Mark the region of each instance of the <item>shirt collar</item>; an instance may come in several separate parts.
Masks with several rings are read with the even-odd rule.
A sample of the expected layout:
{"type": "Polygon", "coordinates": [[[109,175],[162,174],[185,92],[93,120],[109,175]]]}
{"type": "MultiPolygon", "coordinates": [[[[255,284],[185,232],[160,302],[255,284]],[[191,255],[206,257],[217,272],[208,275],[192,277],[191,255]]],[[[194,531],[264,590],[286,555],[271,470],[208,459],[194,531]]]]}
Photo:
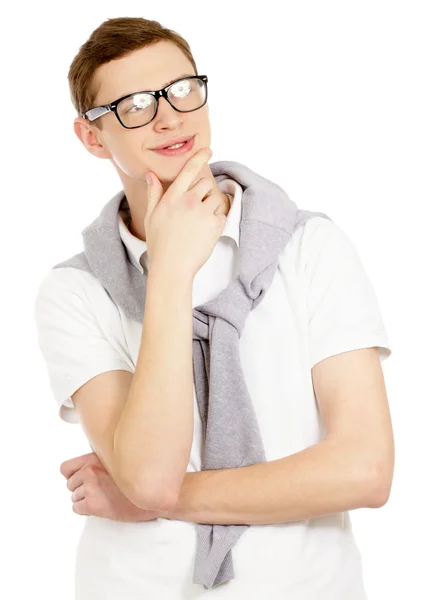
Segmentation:
{"type": "MultiPolygon", "coordinates": [[[[223,193],[227,194],[231,202],[231,207],[227,216],[224,228],[221,237],[229,237],[236,242],[237,247],[239,247],[239,229],[241,218],[242,197],[243,191],[239,183],[232,179],[224,179],[218,185],[219,190],[223,193]]],[[[120,236],[126,249],[127,255],[131,263],[139,269],[143,274],[144,270],[140,262],[141,256],[147,252],[147,243],[132,234],[126,224],[128,220],[129,214],[127,210],[119,210],[118,217],[118,223],[120,236]]],[[[144,258],[146,265],[146,255],[144,258]]]]}

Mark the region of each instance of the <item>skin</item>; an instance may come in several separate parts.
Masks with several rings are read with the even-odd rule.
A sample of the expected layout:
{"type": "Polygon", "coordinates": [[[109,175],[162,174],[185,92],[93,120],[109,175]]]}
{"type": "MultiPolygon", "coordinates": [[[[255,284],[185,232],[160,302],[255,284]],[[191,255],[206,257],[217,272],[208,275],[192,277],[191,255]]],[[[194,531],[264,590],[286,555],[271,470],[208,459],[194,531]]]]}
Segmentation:
{"type": "MultiPolygon", "coordinates": [[[[73,125],[75,133],[88,151],[96,157],[110,160],[120,178],[130,207],[131,219],[129,228],[132,234],[146,242],[144,220],[147,209],[147,187],[145,176],[149,171],[157,176],[165,192],[176,178],[187,161],[202,148],[211,146],[211,135],[208,102],[200,109],[187,113],[177,112],[164,98],[160,98],[157,114],[151,122],[141,128],[127,129],[121,125],[112,111],[102,116],[103,126],[102,132],[91,122],[81,117],[75,119],[73,125]],[[196,134],[194,146],[191,152],[181,156],[167,157],[151,150],[173,138],[196,134]]],[[[170,42],[163,41],[151,46],[137,50],[125,57],[104,64],[96,70],[92,84],[97,92],[92,106],[105,105],[124,95],[142,90],[157,90],[168,84],[172,79],[196,74],[191,63],[178,47],[170,42]]],[[[219,212],[227,216],[230,208],[229,198],[219,190],[209,165],[205,164],[192,185],[203,177],[209,177],[214,184],[210,193],[219,195],[221,208],[219,212]]]]}

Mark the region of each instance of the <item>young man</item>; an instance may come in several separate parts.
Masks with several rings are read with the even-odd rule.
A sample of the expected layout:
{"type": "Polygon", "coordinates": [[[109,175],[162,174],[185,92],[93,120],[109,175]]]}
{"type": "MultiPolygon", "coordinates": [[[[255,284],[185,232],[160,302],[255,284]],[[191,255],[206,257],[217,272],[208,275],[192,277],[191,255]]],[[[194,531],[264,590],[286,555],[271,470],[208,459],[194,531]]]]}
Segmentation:
{"type": "MultiPolygon", "coordinates": [[[[90,245],[101,238],[87,236],[87,269],[72,260],[51,270],[41,284],[34,308],[40,344],[62,420],[81,425],[95,453],[62,464],[76,512],[86,516],[76,560],[76,599],[203,598],[211,586],[218,598],[242,599],[264,595],[273,599],[365,600],[361,558],[355,542],[348,510],[384,506],[389,496],[393,473],[394,443],[381,363],[391,354],[376,295],[350,240],[332,220],[315,215],[296,228],[278,255],[277,266],[263,299],[250,310],[237,336],[242,369],[265,451],[265,460],[236,461],[235,468],[203,468],[214,426],[204,417],[195,387],[197,308],[222,295],[241,270],[248,236],[244,212],[252,202],[246,186],[239,182],[246,170],[229,170],[230,176],[218,179],[205,151],[211,141],[206,77],[199,76],[184,41],[161,27],[152,42],[132,49],[121,44],[140,43],[138,33],[158,26],[143,19],[112,19],[95,31],[78,56],[69,75],[79,117],[74,120],[74,131],[90,154],[111,161],[124,188],[108,204],[118,208],[118,218],[95,253],[90,245]],[[248,527],[222,562],[209,555],[220,550],[218,535],[243,525],[248,527]],[[146,281],[145,319],[133,319],[128,301],[141,281],[146,281]],[[154,150],[190,136],[194,141],[175,155],[154,150]],[[88,501],[96,483],[103,481],[96,496],[111,508],[104,512],[88,501]],[[193,578],[198,560],[215,569],[210,578],[193,578]],[[116,59],[103,57],[103,43],[115,39],[118,46],[116,59]],[[206,558],[197,556],[202,547],[203,526],[211,526],[206,558]],[[103,253],[115,239],[119,243],[108,258],[103,253]],[[147,92],[166,89],[157,102],[147,92]],[[203,100],[184,104],[192,92],[203,100]],[[115,279],[119,273],[127,273],[120,286],[115,279]],[[82,84],[85,71],[91,93],[82,84]]],[[[225,420],[226,436],[218,429],[227,463],[248,416],[244,410],[237,421],[225,420]]],[[[227,338],[219,340],[220,380],[236,375],[222,359],[230,349],[227,338]]],[[[224,412],[234,406],[235,394],[212,394],[211,403],[224,402],[224,412]]],[[[260,260],[267,240],[258,238],[252,261],[260,260]]],[[[87,230],[95,236],[105,224],[102,217],[87,230]]],[[[233,321],[243,296],[229,304],[233,321]]],[[[263,203],[267,197],[262,194],[254,199],[263,203]]]]}

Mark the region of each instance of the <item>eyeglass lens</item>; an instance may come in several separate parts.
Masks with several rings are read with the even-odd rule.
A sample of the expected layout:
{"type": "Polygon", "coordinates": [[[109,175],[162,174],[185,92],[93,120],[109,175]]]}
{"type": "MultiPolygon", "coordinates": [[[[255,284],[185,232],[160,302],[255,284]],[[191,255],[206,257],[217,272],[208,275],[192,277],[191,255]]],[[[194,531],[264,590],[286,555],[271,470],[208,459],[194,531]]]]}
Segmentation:
{"type": "MultiPolygon", "coordinates": [[[[155,98],[152,94],[142,93],[137,93],[124,99],[118,104],[117,109],[118,114],[123,124],[128,127],[135,127],[144,125],[152,120],[154,116],[156,108],[156,102],[155,98]]],[[[190,79],[186,78],[179,81],[172,85],[168,91],[168,97],[173,106],[179,110],[185,112],[197,109],[205,104],[206,98],[206,87],[205,82],[198,78],[190,79]]]]}

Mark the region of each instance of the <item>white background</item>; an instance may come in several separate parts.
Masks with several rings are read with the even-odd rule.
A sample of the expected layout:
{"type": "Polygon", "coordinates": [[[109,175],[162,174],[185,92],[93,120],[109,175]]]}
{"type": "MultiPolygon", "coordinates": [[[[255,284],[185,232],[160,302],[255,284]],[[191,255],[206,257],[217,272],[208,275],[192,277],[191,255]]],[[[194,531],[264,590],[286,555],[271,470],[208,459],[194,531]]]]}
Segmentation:
{"type": "Polygon", "coordinates": [[[431,27],[429,1],[266,1],[256,10],[250,2],[106,2],[16,4],[2,12],[2,216],[1,255],[4,287],[2,297],[3,375],[2,379],[1,482],[3,558],[1,584],[4,598],[51,598],[73,600],[74,557],[84,518],[72,512],[71,494],[58,468],[64,460],[92,451],[80,427],[61,422],[49,385],[45,365],[37,347],[32,307],[38,284],[53,265],[81,251],[81,232],[122,185],[112,165],[89,154],[73,132],[74,110],[69,98],[67,75],[70,62],[91,33],[106,17],[139,16],[157,20],[187,38],[200,73],[208,74],[213,160],[237,160],[282,186],[299,207],[325,212],[346,231],[356,246],[377,293],[393,353],[384,368],[396,442],[395,473],[390,500],[383,508],[351,511],[356,538],[362,554],[366,587],[370,600],[431,597],[429,576],[430,503],[429,392],[430,285],[430,87],[431,27]]]}

